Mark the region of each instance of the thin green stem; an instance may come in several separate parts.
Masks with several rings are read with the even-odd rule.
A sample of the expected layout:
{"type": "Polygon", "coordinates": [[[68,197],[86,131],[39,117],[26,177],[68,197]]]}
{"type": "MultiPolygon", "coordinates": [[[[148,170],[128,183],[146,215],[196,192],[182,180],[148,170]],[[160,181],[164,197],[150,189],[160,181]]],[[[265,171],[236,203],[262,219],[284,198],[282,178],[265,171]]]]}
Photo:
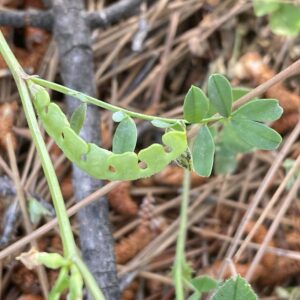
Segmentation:
{"type": "Polygon", "coordinates": [[[71,227],[60,188],[53,165],[50,158],[45,144],[41,134],[32,104],[26,83],[23,79],[29,76],[22,69],[8,45],[1,31],[0,32],[0,51],[10,70],[16,83],[22,103],[24,111],[33,140],[40,158],[41,162],[48,184],[57,216],[65,257],[69,257],[76,258],[76,262],[81,265],[82,270],[81,271],[83,278],[86,278],[86,283],[92,294],[95,295],[94,300],[105,300],[93,277],[80,258],[77,254],[77,250],[71,227]]]}
{"type": "Polygon", "coordinates": [[[73,97],[83,102],[95,105],[104,109],[114,112],[121,111],[128,115],[132,117],[150,121],[157,120],[172,124],[175,124],[180,121],[186,123],[188,122],[182,119],[178,119],[166,118],[148,115],[140,113],[130,111],[111,104],[105,102],[77,91],[61,85],[33,76],[29,76],[28,79],[42,86],[56,91],[73,97]]]}
{"type": "Polygon", "coordinates": [[[186,169],[184,171],[183,188],[182,199],[180,213],[180,218],[179,229],[176,247],[176,255],[174,267],[174,276],[175,284],[176,300],[185,300],[184,285],[184,281],[183,277],[184,267],[186,263],[185,256],[186,229],[187,225],[187,218],[189,198],[190,182],[190,171],[186,169]]]}
{"type": "Polygon", "coordinates": [[[82,261],[82,260],[77,257],[79,256],[74,256],[72,260],[76,265],[81,273],[83,279],[88,289],[95,300],[105,300],[104,296],[100,289],[98,289],[97,284],[94,278],[89,271],[86,266],[82,261]]]}
{"type": "Polygon", "coordinates": [[[38,126],[38,124],[31,101],[25,81],[22,78],[25,74],[6,42],[1,32],[0,33],[0,51],[11,71],[17,86],[20,96],[27,121],[32,135],[33,141],[37,149],[46,178],[48,183],[59,222],[60,230],[65,253],[65,256],[73,255],[77,251],[68,217],[66,211],[63,199],[57,178],[51,161],[47,150],[38,126]]]}

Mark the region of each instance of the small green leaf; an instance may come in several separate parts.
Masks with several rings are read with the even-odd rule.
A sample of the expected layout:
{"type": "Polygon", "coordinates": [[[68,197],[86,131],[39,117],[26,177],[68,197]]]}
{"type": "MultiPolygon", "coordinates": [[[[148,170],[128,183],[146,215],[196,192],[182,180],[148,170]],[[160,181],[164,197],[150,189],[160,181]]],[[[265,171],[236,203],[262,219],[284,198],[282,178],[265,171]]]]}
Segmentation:
{"type": "Polygon", "coordinates": [[[197,292],[201,293],[205,293],[209,292],[214,289],[217,288],[218,284],[218,282],[212,278],[206,275],[202,276],[200,276],[191,280],[191,283],[197,292]]]}
{"type": "Polygon", "coordinates": [[[34,198],[30,197],[32,198],[29,198],[29,202],[28,207],[30,219],[33,224],[38,224],[42,217],[47,215],[50,216],[51,216],[51,212],[44,207],[39,201],[34,198]]]}
{"type": "Polygon", "coordinates": [[[231,113],[233,98],[231,86],[229,82],[223,75],[219,74],[214,74],[209,77],[208,84],[208,95],[210,100],[215,108],[220,114],[221,115],[225,117],[229,117],[231,113]]]}
{"type": "Polygon", "coordinates": [[[156,127],[159,128],[169,128],[173,126],[174,126],[174,124],[166,122],[159,120],[155,119],[151,121],[151,124],[156,127]]]}
{"type": "Polygon", "coordinates": [[[210,132],[209,128],[205,125],[200,128],[197,134],[192,147],[192,156],[193,166],[196,173],[201,176],[210,176],[212,169],[214,157],[215,147],[213,139],[210,132]]]}
{"type": "Polygon", "coordinates": [[[135,122],[129,117],[127,117],[120,122],[116,129],[113,139],[113,144],[112,149],[114,154],[120,154],[126,152],[130,152],[134,151],[136,145],[137,139],[137,130],[135,122]]]}
{"type": "Polygon", "coordinates": [[[73,130],[74,130],[76,134],[80,134],[79,133],[83,125],[86,115],[87,108],[87,104],[86,103],[82,103],[75,109],[71,117],[70,121],[70,125],[73,130]]]}
{"type": "Polygon", "coordinates": [[[287,4],[280,4],[280,6],[270,17],[270,26],[273,32],[280,35],[293,36],[295,36],[299,34],[300,28],[300,17],[299,19],[300,11],[300,7],[299,5],[287,4]]]}
{"type": "Polygon", "coordinates": [[[220,286],[212,297],[212,300],[258,300],[258,298],[247,281],[238,275],[236,278],[231,278],[225,281],[225,283],[220,286]]]}
{"type": "Polygon", "coordinates": [[[221,131],[221,136],[220,138],[221,142],[227,150],[233,153],[239,153],[239,152],[243,153],[251,151],[254,147],[247,142],[248,141],[243,141],[240,137],[236,132],[234,126],[233,128],[232,122],[227,122],[224,126],[222,133],[221,131]]]}
{"type": "Polygon", "coordinates": [[[127,117],[127,115],[122,111],[116,111],[118,112],[114,112],[112,115],[112,117],[113,121],[118,123],[122,121],[123,119],[127,117]]]}
{"type": "Polygon", "coordinates": [[[192,85],[187,94],[184,101],[183,111],[184,111],[184,119],[191,123],[198,123],[204,118],[208,111],[209,105],[209,100],[201,89],[197,87],[192,85]]]}
{"type": "Polygon", "coordinates": [[[233,102],[237,101],[239,99],[244,96],[251,91],[250,89],[242,87],[234,87],[236,88],[232,88],[233,100],[233,102]]]}
{"type": "Polygon", "coordinates": [[[279,7],[279,1],[277,0],[253,0],[253,6],[255,14],[258,17],[271,13],[272,13],[278,9],[279,7]]]}
{"type": "Polygon", "coordinates": [[[275,131],[264,124],[259,123],[248,119],[242,118],[232,118],[232,126],[240,139],[249,144],[260,149],[267,150],[273,150],[278,147],[282,140],[281,136],[275,131]]]}
{"type": "Polygon", "coordinates": [[[214,167],[215,173],[220,174],[227,174],[233,172],[236,168],[237,164],[236,157],[236,153],[233,152],[229,150],[222,143],[216,150],[215,160],[214,167]]]}
{"type": "Polygon", "coordinates": [[[245,117],[254,121],[264,122],[265,121],[272,121],[276,120],[280,118],[283,112],[283,108],[279,105],[277,100],[273,99],[256,99],[245,104],[236,110],[233,114],[233,115],[245,117]]]}

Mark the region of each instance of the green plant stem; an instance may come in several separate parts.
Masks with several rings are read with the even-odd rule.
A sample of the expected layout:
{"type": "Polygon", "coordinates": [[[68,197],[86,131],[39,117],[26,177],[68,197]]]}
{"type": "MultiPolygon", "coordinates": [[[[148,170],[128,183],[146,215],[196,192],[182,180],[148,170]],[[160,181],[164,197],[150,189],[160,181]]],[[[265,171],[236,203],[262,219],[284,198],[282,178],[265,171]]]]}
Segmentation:
{"type": "Polygon", "coordinates": [[[89,271],[86,266],[81,259],[78,258],[78,256],[74,256],[72,260],[75,263],[79,270],[86,285],[86,286],[91,294],[95,300],[105,300],[105,299],[102,293],[99,289],[97,285],[97,283],[94,278],[89,271]]]}
{"type": "Polygon", "coordinates": [[[77,91],[61,85],[33,76],[28,76],[28,80],[34,81],[33,82],[42,86],[73,97],[83,102],[95,105],[107,110],[114,112],[121,111],[128,115],[132,117],[150,121],[157,120],[172,124],[176,124],[179,121],[186,123],[188,121],[181,119],[176,119],[166,118],[148,115],[140,113],[130,111],[110,104],[90,96],[84,94],[77,91]]]}
{"type": "MultiPolygon", "coordinates": [[[[110,111],[115,112],[121,111],[130,116],[136,118],[150,121],[157,120],[165,122],[171,124],[175,124],[179,122],[182,122],[186,124],[190,123],[186,120],[182,119],[178,119],[159,117],[130,111],[103,101],[87,95],[67,87],[63,86],[59,84],[48,81],[35,76],[29,76],[27,79],[46,88],[48,88],[56,91],[73,97],[85,103],[89,103],[110,111]]],[[[225,119],[224,117],[220,116],[214,116],[209,118],[203,119],[197,124],[205,124],[218,121],[225,119]]]]}
{"type": "Polygon", "coordinates": [[[180,211],[180,218],[179,229],[176,247],[176,255],[174,267],[174,276],[175,284],[176,300],[185,300],[184,285],[183,272],[184,272],[183,268],[186,263],[185,256],[185,249],[187,220],[188,206],[189,201],[190,179],[190,170],[184,169],[183,189],[181,206],[180,211]]]}
{"type": "Polygon", "coordinates": [[[26,118],[32,135],[33,141],[37,149],[46,178],[48,183],[59,222],[60,229],[65,253],[65,256],[73,255],[76,251],[76,246],[73,237],[72,232],[60,189],[54,169],[47,150],[40,132],[32,104],[30,98],[26,84],[22,78],[25,74],[21,67],[8,46],[1,32],[0,33],[0,51],[11,71],[17,86],[21,99],[26,118]]]}
{"type": "MultiPolygon", "coordinates": [[[[65,257],[76,257],[77,263],[79,260],[83,266],[84,264],[77,255],[77,250],[69,220],[62,195],[53,165],[50,158],[39,128],[26,83],[23,78],[28,77],[22,69],[8,45],[1,31],[0,32],[0,52],[5,60],[12,74],[18,88],[24,111],[33,140],[40,158],[41,162],[49,187],[56,213],[57,217],[62,240],[65,257]]],[[[104,297],[98,287],[94,279],[91,280],[92,276],[85,266],[83,277],[89,279],[88,286],[94,290],[98,290],[98,296],[94,300],[104,300],[104,297]]]]}

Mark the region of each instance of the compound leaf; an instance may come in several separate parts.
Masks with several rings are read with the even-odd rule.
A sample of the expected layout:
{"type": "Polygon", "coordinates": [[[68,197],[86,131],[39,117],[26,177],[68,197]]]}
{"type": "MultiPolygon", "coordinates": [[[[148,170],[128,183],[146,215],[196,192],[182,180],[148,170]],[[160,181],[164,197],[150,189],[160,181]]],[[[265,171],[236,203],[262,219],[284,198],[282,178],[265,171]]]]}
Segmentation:
{"type": "Polygon", "coordinates": [[[212,297],[212,300],[246,300],[244,299],[251,300],[258,300],[258,298],[247,281],[238,275],[236,278],[231,278],[225,281],[225,283],[220,286],[212,297]]]}
{"type": "Polygon", "coordinates": [[[80,134],[79,133],[83,125],[86,115],[87,108],[87,104],[86,103],[82,103],[75,109],[71,117],[70,121],[70,125],[76,134],[80,134]]]}
{"type": "Polygon", "coordinates": [[[245,104],[238,109],[234,112],[234,115],[239,116],[245,117],[254,121],[260,121],[258,122],[268,121],[272,121],[276,120],[280,118],[283,112],[283,108],[279,105],[277,100],[273,99],[256,99],[245,104]]]}
{"type": "Polygon", "coordinates": [[[282,140],[281,136],[275,131],[264,124],[259,123],[245,118],[232,118],[232,126],[235,132],[236,132],[240,139],[249,144],[260,149],[267,150],[273,150],[278,147],[282,140]]]}
{"type": "Polygon", "coordinates": [[[223,75],[219,74],[214,74],[209,77],[208,84],[208,95],[210,100],[217,111],[221,115],[225,117],[229,117],[231,113],[233,99],[232,90],[231,86],[229,82],[223,75]]]}
{"type": "Polygon", "coordinates": [[[197,87],[192,85],[187,94],[184,101],[184,105],[183,107],[184,113],[184,117],[188,122],[193,123],[198,123],[204,118],[208,111],[209,106],[209,102],[208,99],[204,93],[201,89],[197,87]]]}
{"type": "Polygon", "coordinates": [[[129,152],[134,151],[136,145],[137,139],[137,130],[135,122],[129,117],[127,117],[120,122],[116,129],[113,139],[113,145],[112,147],[113,153],[120,154],[125,152],[129,152]]]}
{"type": "Polygon", "coordinates": [[[209,128],[205,125],[200,128],[197,134],[192,147],[192,156],[193,166],[196,173],[201,176],[210,176],[212,169],[214,157],[215,148],[214,141],[210,132],[209,128]]]}

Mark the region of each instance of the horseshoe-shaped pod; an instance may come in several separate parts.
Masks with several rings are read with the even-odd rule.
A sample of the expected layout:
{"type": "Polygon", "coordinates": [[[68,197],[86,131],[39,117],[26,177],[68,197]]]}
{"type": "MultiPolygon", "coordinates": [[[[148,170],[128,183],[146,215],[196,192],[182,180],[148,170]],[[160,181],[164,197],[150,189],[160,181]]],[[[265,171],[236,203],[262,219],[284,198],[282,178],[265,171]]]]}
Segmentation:
{"type": "Polygon", "coordinates": [[[179,157],[187,148],[187,144],[186,133],[182,131],[170,131],[162,135],[162,142],[167,146],[164,147],[160,144],[154,144],[144,149],[140,150],[138,154],[134,152],[127,152],[120,154],[116,154],[110,151],[104,149],[92,143],[87,143],[71,128],[68,120],[57,104],[51,102],[48,92],[42,87],[34,84],[33,87],[30,83],[30,90],[33,95],[33,103],[46,131],[49,136],[51,136],[64,153],[66,157],[89,175],[98,179],[117,180],[133,180],[150,176],[161,171],[164,168],[173,160],[179,157]]]}

